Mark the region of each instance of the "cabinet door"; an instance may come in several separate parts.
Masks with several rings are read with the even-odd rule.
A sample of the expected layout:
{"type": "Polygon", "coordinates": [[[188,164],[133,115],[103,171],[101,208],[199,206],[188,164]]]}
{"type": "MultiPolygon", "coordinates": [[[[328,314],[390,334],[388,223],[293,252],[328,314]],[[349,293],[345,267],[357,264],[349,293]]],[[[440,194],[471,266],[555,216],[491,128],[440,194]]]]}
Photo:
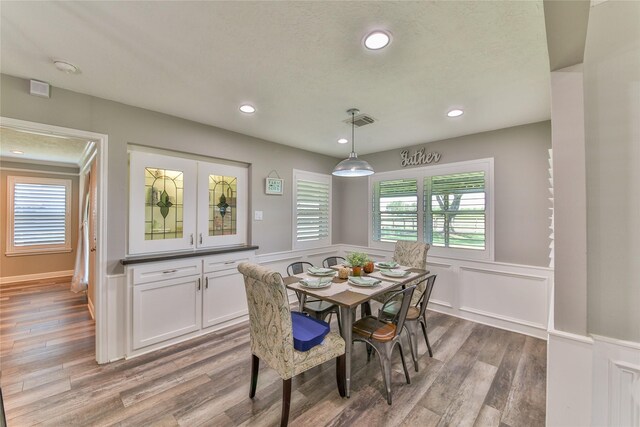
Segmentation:
{"type": "Polygon", "coordinates": [[[198,162],[198,246],[203,248],[239,244],[247,243],[248,201],[248,169],[244,167],[198,162]]]}
{"type": "Polygon", "coordinates": [[[196,209],[196,161],[142,152],[131,151],[130,156],[129,240],[128,254],[133,254],[172,251],[195,248],[196,209]]]}
{"type": "Polygon", "coordinates": [[[203,328],[210,327],[242,316],[248,313],[243,275],[234,269],[215,272],[205,275],[205,284],[203,294],[203,328]]]}
{"type": "Polygon", "coordinates": [[[191,276],[141,285],[133,285],[133,349],[137,349],[199,330],[201,325],[201,276],[191,276]]]}

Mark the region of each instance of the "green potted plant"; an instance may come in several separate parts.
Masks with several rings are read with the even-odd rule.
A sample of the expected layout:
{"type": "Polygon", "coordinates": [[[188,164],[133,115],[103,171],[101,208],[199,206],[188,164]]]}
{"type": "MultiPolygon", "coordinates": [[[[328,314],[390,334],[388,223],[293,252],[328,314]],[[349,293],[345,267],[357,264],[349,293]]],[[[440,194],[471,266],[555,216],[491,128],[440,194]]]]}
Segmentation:
{"type": "Polygon", "coordinates": [[[369,258],[367,254],[358,252],[353,252],[348,254],[346,258],[352,268],[353,276],[361,276],[362,272],[362,268],[368,261],[369,263],[369,258]]]}

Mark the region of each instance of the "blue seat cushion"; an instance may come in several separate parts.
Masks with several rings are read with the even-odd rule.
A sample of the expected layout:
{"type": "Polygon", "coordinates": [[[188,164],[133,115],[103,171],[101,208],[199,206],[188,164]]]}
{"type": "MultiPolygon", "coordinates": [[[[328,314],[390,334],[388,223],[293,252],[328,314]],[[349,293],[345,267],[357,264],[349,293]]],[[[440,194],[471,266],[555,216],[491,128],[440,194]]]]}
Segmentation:
{"type": "Polygon", "coordinates": [[[294,344],[294,348],[299,351],[307,351],[323,342],[325,336],[329,333],[330,327],[328,323],[308,316],[302,313],[296,312],[291,312],[294,344]]]}

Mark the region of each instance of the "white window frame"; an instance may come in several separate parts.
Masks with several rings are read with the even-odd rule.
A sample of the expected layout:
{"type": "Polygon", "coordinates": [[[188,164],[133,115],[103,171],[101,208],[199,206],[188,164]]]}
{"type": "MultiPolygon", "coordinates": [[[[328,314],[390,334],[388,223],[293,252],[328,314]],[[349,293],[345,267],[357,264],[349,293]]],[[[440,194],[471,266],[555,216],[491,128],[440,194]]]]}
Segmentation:
{"type": "Polygon", "coordinates": [[[368,239],[369,247],[392,251],[395,246],[395,242],[382,242],[373,240],[373,187],[376,182],[397,179],[417,179],[418,207],[418,242],[424,242],[424,181],[426,177],[463,173],[483,171],[485,175],[485,250],[457,248],[447,248],[432,246],[429,251],[429,255],[446,258],[473,260],[494,261],[494,225],[495,221],[494,208],[494,158],[489,158],[436,165],[377,173],[368,178],[368,239]]]}
{"type": "Polygon", "coordinates": [[[60,179],[43,177],[27,176],[8,176],[7,179],[7,221],[6,256],[33,255],[52,253],[72,252],[71,239],[71,219],[72,181],[69,179],[60,179]],[[65,242],[62,244],[45,244],[25,246],[15,246],[14,241],[14,193],[16,184],[65,185],[65,242]]]}
{"type": "Polygon", "coordinates": [[[305,171],[293,169],[293,177],[292,181],[293,185],[292,204],[292,247],[294,250],[324,247],[330,246],[332,241],[332,175],[305,171]],[[297,241],[297,184],[298,180],[314,181],[328,184],[329,188],[329,204],[328,206],[329,221],[328,237],[315,241],[297,241]]]}

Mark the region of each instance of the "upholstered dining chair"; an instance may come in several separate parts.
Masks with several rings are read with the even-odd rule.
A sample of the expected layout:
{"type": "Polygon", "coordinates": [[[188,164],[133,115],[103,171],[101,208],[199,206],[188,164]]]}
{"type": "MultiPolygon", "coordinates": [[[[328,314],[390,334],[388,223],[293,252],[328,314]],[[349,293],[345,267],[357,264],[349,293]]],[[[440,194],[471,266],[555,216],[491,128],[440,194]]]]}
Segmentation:
{"type": "Polygon", "coordinates": [[[366,316],[355,322],[353,326],[353,340],[367,343],[367,347],[373,348],[378,355],[382,371],[383,382],[386,390],[388,404],[392,405],[391,388],[391,358],[393,350],[397,344],[399,350],[407,384],[411,383],[402,348],[401,335],[415,286],[411,286],[392,293],[383,305],[377,316],[366,316]],[[400,307],[389,316],[388,306],[400,307]]]}
{"type": "Polygon", "coordinates": [[[322,262],[323,267],[328,268],[329,268],[338,264],[345,261],[345,257],[336,256],[332,256],[324,259],[322,262]]]}
{"type": "MultiPolygon", "coordinates": [[[[334,304],[324,301],[316,299],[312,299],[307,297],[305,301],[304,306],[299,310],[307,313],[317,319],[324,321],[329,316],[335,314],[338,322],[339,329],[341,332],[341,321],[338,307],[334,304]]],[[[290,276],[303,273],[306,267],[313,267],[313,264],[303,261],[299,261],[290,264],[287,268],[287,274],[290,276]]]]}
{"type": "MultiPolygon", "coordinates": [[[[426,270],[427,262],[427,253],[430,248],[430,244],[419,242],[397,241],[395,247],[393,258],[394,261],[403,266],[426,270]]],[[[426,286],[426,282],[424,278],[420,278],[407,285],[416,285],[416,291],[413,296],[412,306],[416,306],[426,286]]],[[[372,299],[382,303],[388,299],[390,293],[385,293],[372,299]]],[[[363,308],[367,315],[371,314],[369,307],[365,306],[363,308]]]]}
{"type": "Polygon", "coordinates": [[[336,378],[340,396],[345,397],[345,342],[336,332],[329,332],[324,338],[323,342],[307,351],[299,351],[294,348],[294,337],[291,313],[286,289],[280,274],[259,265],[245,262],[238,265],[238,270],[244,277],[250,324],[250,337],[252,360],[250,398],[254,397],[256,392],[260,359],[265,362],[278,373],[283,380],[283,390],[281,420],[281,426],[286,426],[288,422],[291,393],[291,378],[336,357],[336,378]]]}

